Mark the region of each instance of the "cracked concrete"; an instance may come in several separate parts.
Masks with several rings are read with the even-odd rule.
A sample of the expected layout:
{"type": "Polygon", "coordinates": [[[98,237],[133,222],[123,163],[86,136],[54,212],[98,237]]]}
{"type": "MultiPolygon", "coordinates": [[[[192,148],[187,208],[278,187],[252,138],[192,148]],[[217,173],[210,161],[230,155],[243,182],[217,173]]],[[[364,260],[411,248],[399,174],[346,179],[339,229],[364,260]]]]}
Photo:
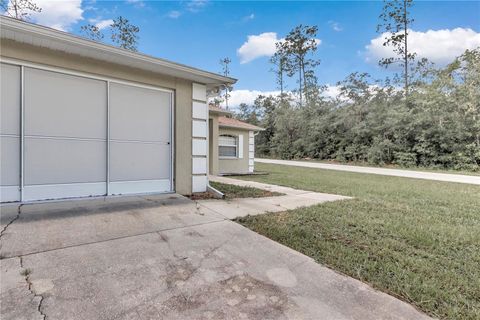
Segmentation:
{"type": "Polygon", "coordinates": [[[47,316],[43,313],[42,309],[42,305],[44,298],[42,294],[38,292],[40,290],[35,290],[33,284],[30,279],[30,275],[32,271],[31,269],[25,268],[24,269],[23,262],[23,258],[21,255],[19,258],[21,273],[25,278],[26,284],[27,282],[28,289],[34,297],[35,298],[39,298],[38,301],[37,310],[40,315],[41,319],[45,320],[47,316]]]}
{"type": "MultiPolygon", "coordinates": [[[[0,221],[9,221],[5,223],[1,222],[2,229],[0,233],[0,240],[4,234],[9,226],[17,220],[20,216],[21,212],[22,204],[12,206],[12,208],[6,212],[5,211],[5,216],[2,217],[5,219],[0,219],[0,221]],[[11,218],[12,213],[15,209],[16,210],[16,214],[12,217],[11,218]]],[[[2,211],[2,216],[3,214],[3,212],[2,211]]]]}
{"type": "Polygon", "coordinates": [[[2,320],[21,319],[208,319],[429,319],[411,306],[356,280],[339,274],[316,263],[310,258],[257,234],[186,198],[177,196],[137,197],[25,205],[19,218],[7,228],[1,240],[4,258],[0,261],[1,279],[0,292],[2,320]]]}

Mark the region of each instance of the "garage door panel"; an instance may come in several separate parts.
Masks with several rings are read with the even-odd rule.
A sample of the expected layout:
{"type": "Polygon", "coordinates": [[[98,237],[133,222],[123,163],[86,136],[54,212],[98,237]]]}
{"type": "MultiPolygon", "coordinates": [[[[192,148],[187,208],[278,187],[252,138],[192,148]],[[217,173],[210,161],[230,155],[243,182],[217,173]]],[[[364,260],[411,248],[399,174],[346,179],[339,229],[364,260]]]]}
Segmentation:
{"type": "Polygon", "coordinates": [[[107,106],[107,91],[106,82],[92,79],[30,68],[25,68],[25,135],[90,138],[106,138],[107,106]]]}
{"type": "Polygon", "coordinates": [[[20,201],[20,122],[21,100],[21,71],[20,66],[17,66],[0,63],[0,72],[0,202],[20,201]]]}
{"type": "Polygon", "coordinates": [[[25,138],[25,185],[31,185],[73,183],[102,182],[106,182],[106,141],[98,141],[67,139],[55,139],[25,138]]]}
{"type": "Polygon", "coordinates": [[[113,83],[110,83],[110,115],[111,119],[110,128],[110,133],[111,139],[118,140],[159,141],[168,142],[170,134],[170,104],[171,94],[168,92],[113,83]]]}
{"type": "Polygon", "coordinates": [[[20,117],[21,95],[21,82],[20,67],[11,65],[3,64],[2,62],[0,72],[0,83],[1,87],[0,96],[0,134],[20,135],[20,117]]]}
{"type": "Polygon", "coordinates": [[[51,199],[68,198],[85,197],[99,195],[106,195],[106,187],[105,183],[98,182],[96,183],[84,183],[62,184],[36,185],[25,186],[24,191],[24,201],[30,201],[42,199],[47,200],[51,199]]]}
{"type": "Polygon", "coordinates": [[[145,180],[166,179],[170,178],[170,146],[165,144],[148,143],[114,142],[110,142],[110,181],[132,181],[145,180]]]}
{"type": "Polygon", "coordinates": [[[20,137],[9,137],[1,136],[0,139],[1,154],[0,173],[0,181],[2,186],[20,186],[20,137]]]}

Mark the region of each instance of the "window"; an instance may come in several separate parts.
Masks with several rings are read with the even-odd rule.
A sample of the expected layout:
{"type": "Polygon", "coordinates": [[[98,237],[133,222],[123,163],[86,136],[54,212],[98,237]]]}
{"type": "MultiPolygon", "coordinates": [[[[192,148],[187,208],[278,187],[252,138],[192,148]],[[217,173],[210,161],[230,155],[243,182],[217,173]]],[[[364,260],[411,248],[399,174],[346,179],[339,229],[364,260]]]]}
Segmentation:
{"type": "Polygon", "coordinates": [[[219,157],[222,157],[233,158],[237,157],[237,139],[235,136],[225,135],[220,135],[219,140],[219,157]]]}

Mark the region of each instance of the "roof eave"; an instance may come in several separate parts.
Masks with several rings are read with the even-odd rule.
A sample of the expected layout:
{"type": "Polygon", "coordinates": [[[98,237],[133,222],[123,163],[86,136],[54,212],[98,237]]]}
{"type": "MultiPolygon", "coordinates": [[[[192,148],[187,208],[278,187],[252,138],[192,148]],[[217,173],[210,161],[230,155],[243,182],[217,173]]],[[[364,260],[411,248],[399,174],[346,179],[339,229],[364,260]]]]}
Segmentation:
{"type": "Polygon", "coordinates": [[[248,128],[240,126],[233,125],[219,124],[219,127],[224,128],[230,128],[239,129],[247,131],[265,131],[265,129],[260,127],[255,126],[251,128],[248,128]]]}
{"type": "Polygon", "coordinates": [[[233,114],[233,112],[226,110],[213,110],[209,109],[209,113],[225,116],[228,116],[233,114]]]}

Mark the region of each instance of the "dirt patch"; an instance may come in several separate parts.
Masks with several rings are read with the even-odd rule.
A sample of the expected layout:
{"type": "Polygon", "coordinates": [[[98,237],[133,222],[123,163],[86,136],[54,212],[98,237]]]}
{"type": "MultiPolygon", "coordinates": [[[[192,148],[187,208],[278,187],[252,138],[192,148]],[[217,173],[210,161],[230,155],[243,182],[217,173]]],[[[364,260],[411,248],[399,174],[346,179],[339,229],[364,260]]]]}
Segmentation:
{"type": "Polygon", "coordinates": [[[206,192],[202,193],[196,193],[189,196],[188,197],[192,200],[201,200],[216,199],[213,194],[206,192]]]}
{"type": "Polygon", "coordinates": [[[174,264],[168,263],[166,267],[167,274],[166,279],[167,288],[171,289],[176,288],[181,288],[186,281],[187,281],[192,277],[195,272],[195,268],[193,267],[191,263],[185,260],[181,260],[174,264]]]}
{"type": "MultiPolygon", "coordinates": [[[[181,293],[176,295],[164,302],[162,312],[166,318],[172,317],[203,319],[261,319],[268,320],[287,319],[286,311],[295,306],[277,286],[258,280],[246,274],[242,275],[237,275],[215,283],[206,287],[200,288],[192,294],[181,293]]],[[[190,275],[188,271],[182,276],[183,271],[178,274],[176,280],[185,281],[190,275]]]]}

